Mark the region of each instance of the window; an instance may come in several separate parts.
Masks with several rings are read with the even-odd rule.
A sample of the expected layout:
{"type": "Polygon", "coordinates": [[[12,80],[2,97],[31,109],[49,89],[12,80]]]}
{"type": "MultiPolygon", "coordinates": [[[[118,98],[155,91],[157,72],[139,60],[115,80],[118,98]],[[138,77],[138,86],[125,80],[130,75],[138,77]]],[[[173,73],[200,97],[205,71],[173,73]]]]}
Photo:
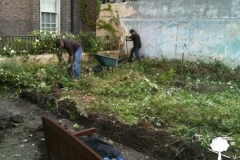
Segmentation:
{"type": "Polygon", "coordinates": [[[139,0],[102,0],[102,4],[109,3],[113,3],[118,2],[116,3],[124,2],[128,2],[137,1],[141,1],[139,0]]]}
{"type": "Polygon", "coordinates": [[[111,3],[115,3],[117,1],[115,0],[102,0],[102,4],[109,3],[110,2],[111,3]]]}
{"type": "Polygon", "coordinates": [[[40,30],[43,31],[50,31],[59,33],[60,31],[59,24],[59,12],[60,14],[59,0],[41,0],[41,17],[40,30]]]}

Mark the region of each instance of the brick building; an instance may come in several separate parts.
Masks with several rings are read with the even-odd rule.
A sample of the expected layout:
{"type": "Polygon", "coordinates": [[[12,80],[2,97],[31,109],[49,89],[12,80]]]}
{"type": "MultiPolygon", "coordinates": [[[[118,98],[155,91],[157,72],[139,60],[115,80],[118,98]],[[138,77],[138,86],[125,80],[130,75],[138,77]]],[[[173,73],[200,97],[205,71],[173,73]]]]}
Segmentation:
{"type": "MultiPolygon", "coordinates": [[[[95,31],[93,28],[89,27],[80,20],[79,13],[79,0],[0,0],[0,36],[7,36],[26,35],[30,33],[35,30],[44,31],[55,31],[58,33],[65,31],[75,34],[79,33],[81,31],[95,31]]],[[[90,4],[93,8],[96,7],[96,0],[86,0],[85,2],[90,4]]]]}

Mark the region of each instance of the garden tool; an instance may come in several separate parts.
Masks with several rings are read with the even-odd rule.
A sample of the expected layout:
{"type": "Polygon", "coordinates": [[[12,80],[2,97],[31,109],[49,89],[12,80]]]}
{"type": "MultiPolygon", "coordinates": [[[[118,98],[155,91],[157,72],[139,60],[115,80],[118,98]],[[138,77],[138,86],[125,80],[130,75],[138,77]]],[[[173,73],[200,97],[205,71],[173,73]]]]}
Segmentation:
{"type": "Polygon", "coordinates": [[[60,50],[61,51],[57,52],[57,56],[60,63],[61,63],[63,59],[62,55],[62,51],[60,50]]]}
{"type": "Polygon", "coordinates": [[[128,47],[127,42],[128,40],[126,36],[126,44],[127,56],[128,58],[128,47]]]}
{"type": "Polygon", "coordinates": [[[128,47],[128,41],[132,41],[128,39],[126,35],[126,47],[127,55],[127,59],[122,62],[124,62],[128,61],[129,54],[128,47]]]}
{"type": "Polygon", "coordinates": [[[64,59],[62,55],[62,51],[60,50],[57,54],[58,58],[60,63],[63,61],[67,68],[68,73],[73,80],[74,78],[71,71],[69,69],[72,65],[74,71],[74,67],[73,64],[67,64],[64,59]]]}

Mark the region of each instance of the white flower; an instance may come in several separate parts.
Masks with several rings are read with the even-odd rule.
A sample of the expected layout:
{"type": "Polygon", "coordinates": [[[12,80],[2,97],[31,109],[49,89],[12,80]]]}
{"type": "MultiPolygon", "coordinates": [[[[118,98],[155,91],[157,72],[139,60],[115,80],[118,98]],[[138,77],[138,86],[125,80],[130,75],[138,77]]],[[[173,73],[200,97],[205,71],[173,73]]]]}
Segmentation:
{"type": "Polygon", "coordinates": [[[16,51],[12,50],[11,49],[11,53],[14,53],[16,51]]]}
{"type": "Polygon", "coordinates": [[[65,36],[62,37],[65,38],[65,36]]]}
{"type": "Polygon", "coordinates": [[[4,47],[3,50],[6,50],[6,47],[4,47]]]}
{"type": "Polygon", "coordinates": [[[39,42],[39,40],[37,39],[35,39],[35,42],[39,42]]]}

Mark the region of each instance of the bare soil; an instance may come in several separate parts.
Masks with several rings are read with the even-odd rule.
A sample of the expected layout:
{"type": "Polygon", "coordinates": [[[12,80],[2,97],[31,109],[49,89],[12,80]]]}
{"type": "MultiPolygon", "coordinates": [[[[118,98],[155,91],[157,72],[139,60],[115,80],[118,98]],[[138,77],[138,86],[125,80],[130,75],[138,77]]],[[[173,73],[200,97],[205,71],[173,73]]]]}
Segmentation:
{"type": "MultiPolygon", "coordinates": [[[[136,125],[130,125],[124,124],[118,121],[116,117],[107,115],[103,113],[93,112],[88,114],[88,118],[78,115],[76,109],[75,102],[70,100],[64,100],[56,106],[51,110],[51,114],[63,118],[70,119],[71,115],[69,113],[73,114],[74,112],[77,115],[74,121],[85,127],[95,127],[99,130],[99,134],[125,146],[130,148],[144,155],[143,159],[160,160],[212,160],[217,159],[217,154],[211,152],[205,148],[201,147],[199,143],[193,140],[185,140],[177,137],[168,132],[166,126],[164,126],[161,128],[152,128],[148,127],[145,123],[141,123],[136,125]]],[[[29,92],[22,92],[20,97],[28,100],[36,104],[40,107],[43,108],[48,101],[53,107],[56,103],[55,102],[60,96],[57,88],[54,88],[51,94],[45,95],[33,91],[29,92]]],[[[140,158],[133,157],[128,160],[138,160],[142,158],[140,158]]]]}
{"type": "MultiPolygon", "coordinates": [[[[51,113],[23,99],[7,98],[0,97],[0,159],[3,160],[47,160],[46,147],[44,136],[43,128],[41,122],[41,116],[45,115],[49,117],[54,120],[61,125],[66,129],[70,131],[74,131],[74,123],[60,116],[51,113]]],[[[145,155],[130,148],[101,135],[98,135],[101,139],[112,144],[121,154],[124,160],[132,160],[136,159],[138,160],[142,160],[146,159],[146,155],[145,155]]],[[[80,125],[79,129],[83,129],[85,127],[80,125]]]]}

